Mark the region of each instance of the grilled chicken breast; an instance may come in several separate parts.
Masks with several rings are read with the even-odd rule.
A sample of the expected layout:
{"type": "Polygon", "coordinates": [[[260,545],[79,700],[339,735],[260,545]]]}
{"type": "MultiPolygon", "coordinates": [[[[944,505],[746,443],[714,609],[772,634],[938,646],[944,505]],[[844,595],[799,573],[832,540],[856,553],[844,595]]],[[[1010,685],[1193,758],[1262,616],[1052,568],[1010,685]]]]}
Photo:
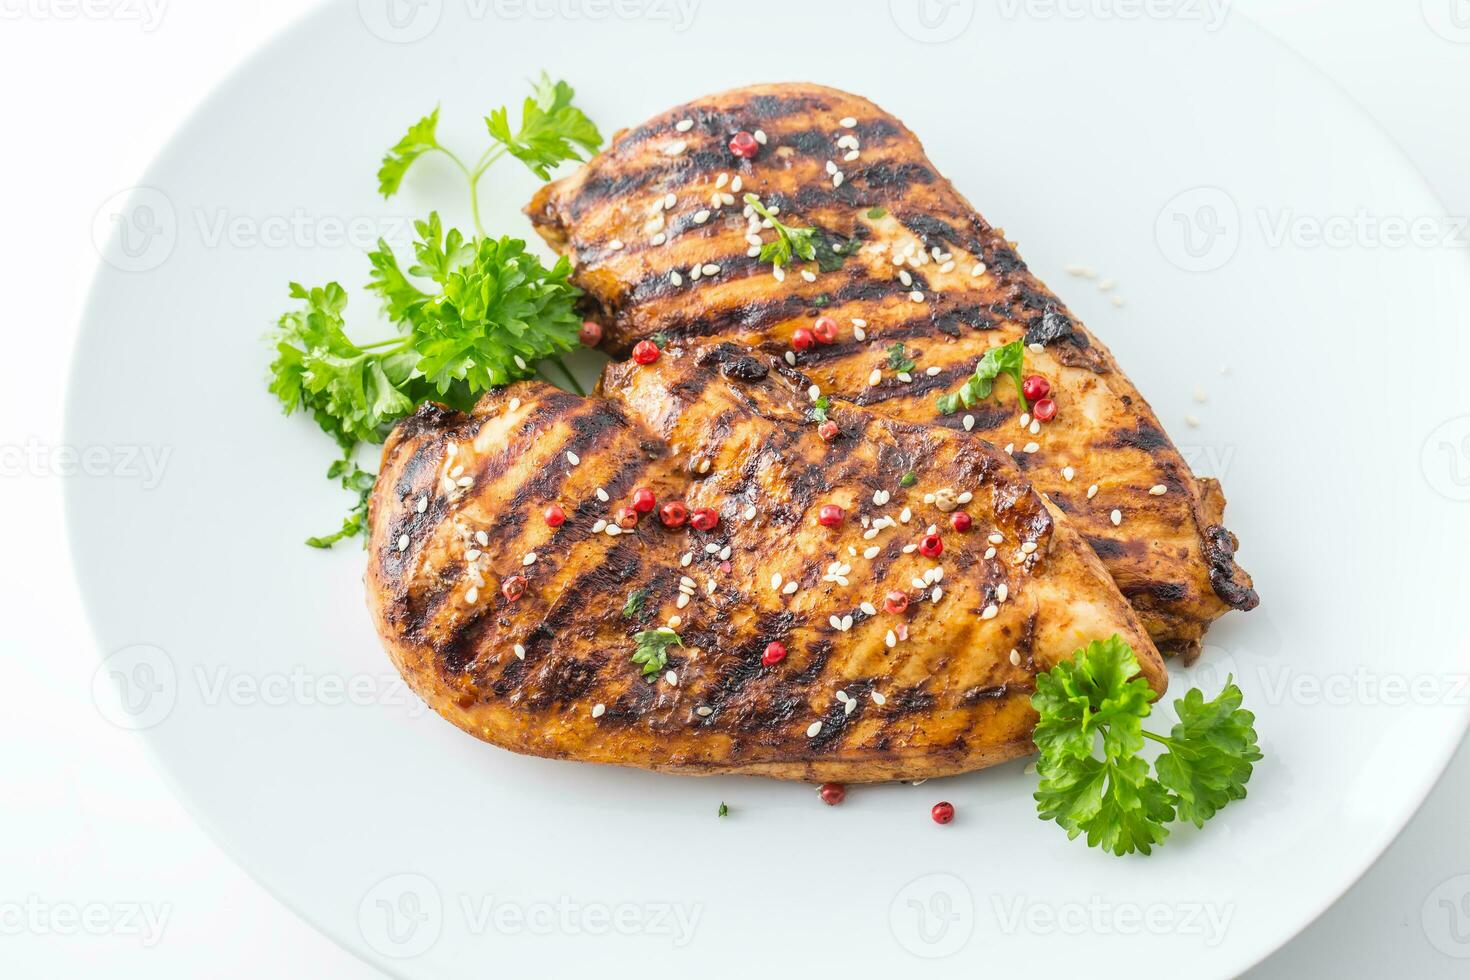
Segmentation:
{"type": "Polygon", "coordinates": [[[1033,678],[1091,639],[1118,634],[1134,646],[1150,684],[1164,690],[1162,661],[1133,612],[1080,536],[1030,488],[1016,462],[977,438],[844,405],[831,410],[840,432],[828,443],[816,432],[806,393],[746,349],[718,344],[667,348],[657,364],[610,364],[600,397],[581,398],[528,381],[485,396],[470,415],[430,406],[399,425],[387,442],[370,508],[368,603],[390,655],[412,686],[436,710],[472,735],[521,753],[697,774],[734,773],[849,782],[924,778],[975,769],[1031,752],[1033,678]],[[614,520],[637,488],[719,514],[715,528],[667,527],[654,510],[626,531],[614,520]],[[639,631],[674,629],[681,641],[648,678],[632,657],[639,631]],[[817,518],[823,504],[844,508],[842,523],[825,527],[817,518]],[[967,534],[951,529],[955,507],[974,520],[967,534]],[[762,663],[772,642],[784,644],[784,660],[762,663]],[[567,519],[554,528],[543,513],[555,503],[567,519]],[[933,524],[943,551],[919,546],[933,524]],[[907,607],[897,613],[884,608],[890,591],[907,607]]]}
{"type": "Polygon", "coordinates": [[[1007,448],[1030,482],[1063,512],[1096,552],[1161,648],[1193,652],[1209,624],[1229,609],[1251,609],[1259,602],[1249,577],[1234,561],[1237,540],[1223,525],[1224,498],[1216,481],[1195,479],[1152,411],[1107,350],[1027,268],[1003,234],[990,226],[930,163],[914,134],[867,99],[807,83],[749,87],[699,99],[616,135],[607,150],[568,178],[544,187],[526,210],[543,236],[576,264],[575,280],[596,301],[608,351],[619,355],[640,339],[717,337],[777,354],[792,350],[794,331],[828,315],[839,324],[839,341],[790,355],[823,393],[895,418],[942,425],[1007,448]],[[935,396],[958,389],[987,350],[1023,338],[1029,346],[1026,371],[1047,377],[1059,412],[1045,425],[1028,418],[1012,385],[1002,377],[990,398],[946,418],[938,415],[935,396]],[[788,226],[816,228],[838,251],[776,271],[753,253],[776,236],[741,199],[752,192],[788,226]],[[754,159],[737,157],[726,145],[736,131],[753,131],[759,141],[754,159]],[[887,350],[898,343],[916,367],[902,376],[889,367],[887,350]]]}

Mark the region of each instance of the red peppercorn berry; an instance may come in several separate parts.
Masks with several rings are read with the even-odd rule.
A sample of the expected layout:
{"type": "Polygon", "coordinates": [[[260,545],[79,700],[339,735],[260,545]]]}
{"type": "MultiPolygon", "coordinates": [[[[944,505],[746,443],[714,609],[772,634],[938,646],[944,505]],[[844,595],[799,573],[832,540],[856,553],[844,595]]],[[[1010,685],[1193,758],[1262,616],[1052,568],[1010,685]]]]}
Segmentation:
{"type": "Polygon", "coordinates": [[[778,641],[772,641],[766,646],[761,661],[764,666],[772,666],[778,663],[785,658],[787,654],[787,650],[784,644],[778,641]]]}
{"type": "Polygon", "coordinates": [[[818,342],[825,345],[829,345],[835,343],[837,339],[837,323],[831,316],[822,316],[817,319],[813,325],[812,332],[818,342]]]}
{"type": "Polygon", "coordinates": [[[618,526],[626,530],[635,528],[639,520],[639,512],[631,507],[623,507],[616,512],[615,521],[618,526]]]}
{"type": "Polygon", "coordinates": [[[729,140],[728,147],[731,153],[738,158],[747,159],[753,158],[759,153],[760,145],[753,135],[747,131],[739,131],[729,140]]]}
{"type": "Polygon", "coordinates": [[[845,785],[838,783],[830,782],[824,784],[820,787],[819,794],[823,802],[830,806],[841,804],[845,798],[845,785]]]}
{"type": "Polygon", "coordinates": [[[968,532],[972,526],[973,522],[971,517],[968,513],[961,511],[957,511],[952,514],[951,521],[952,526],[955,531],[962,533],[968,532]]]}
{"type": "Polygon", "coordinates": [[[647,365],[657,361],[661,352],[658,346],[650,340],[644,340],[635,345],[632,352],[633,359],[637,364],[647,365]]]}
{"type": "Polygon", "coordinates": [[[931,809],[931,816],[934,822],[942,825],[950,823],[953,820],[955,811],[953,805],[948,802],[941,801],[935,804],[931,809]]]}
{"type": "Polygon", "coordinates": [[[582,345],[589,347],[596,347],[600,342],[603,335],[603,327],[594,320],[584,320],[579,332],[579,339],[582,345]]]}
{"type": "Polygon", "coordinates": [[[688,508],[681,501],[671,501],[663,504],[659,511],[660,520],[666,527],[675,528],[683,526],[689,518],[688,508]]]}
{"type": "Polygon", "coordinates": [[[829,442],[833,441],[839,434],[839,428],[836,422],[829,419],[821,423],[818,427],[818,434],[824,441],[829,442]]]}
{"type": "Polygon", "coordinates": [[[544,518],[547,525],[554,528],[562,526],[565,523],[566,517],[564,510],[560,505],[553,503],[548,506],[544,512],[544,518]]]}
{"type": "Polygon", "coordinates": [[[891,590],[884,599],[884,608],[886,612],[897,615],[905,612],[909,603],[909,598],[905,592],[898,590],[891,590]]]}
{"type": "Polygon", "coordinates": [[[943,550],[943,542],[941,537],[937,534],[926,534],[921,540],[919,546],[920,553],[927,557],[934,558],[939,556],[943,550]]]}
{"type": "Polygon", "coordinates": [[[633,492],[631,504],[634,510],[641,514],[652,512],[657,502],[653,491],[645,487],[639,487],[633,492]]]}
{"type": "Polygon", "coordinates": [[[523,596],[526,588],[526,580],[523,576],[515,575],[504,580],[501,590],[503,595],[508,601],[515,602],[523,596]]]}
{"type": "Polygon", "coordinates": [[[1056,402],[1050,398],[1042,398],[1034,403],[1033,408],[1033,414],[1036,419],[1041,422],[1050,422],[1056,415],[1058,410],[1056,402]]]}
{"type": "Polygon", "coordinates": [[[816,338],[813,332],[809,329],[805,327],[800,327],[794,331],[792,339],[792,345],[796,351],[807,351],[816,344],[816,338]]]}
{"type": "Polygon", "coordinates": [[[1039,375],[1030,375],[1024,379],[1022,386],[1022,393],[1028,401],[1033,402],[1046,397],[1050,391],[1051,387],[1047,379],[1039,375]]]}
{"type": "Polygon", "coordinates": [[[697,508],[690,517],[690,525],[699,531],[708,531],[714,529],[719,523],[719,515],[713,508],[697,508]]]}
{"type": "Polygon", "coordinates": [[[818,513],[818,522],[822,525],[828,527],[835,527],[841,524],[845,518],[845,511],[840,506],[833,504],[826,504],[821,506],[818,513]]]}

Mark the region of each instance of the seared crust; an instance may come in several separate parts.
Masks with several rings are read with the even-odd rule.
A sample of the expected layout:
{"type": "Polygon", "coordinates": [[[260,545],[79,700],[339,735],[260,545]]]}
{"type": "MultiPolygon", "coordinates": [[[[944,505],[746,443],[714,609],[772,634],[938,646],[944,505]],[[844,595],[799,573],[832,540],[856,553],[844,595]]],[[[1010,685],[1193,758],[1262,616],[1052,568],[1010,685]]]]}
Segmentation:
{"type": "Polygon", "coordinates": [[[1027,268],[1003,233],[989,226],[927,159],[917,139],[902,123],[863,98],[812,84],[752,86],[696,100],[618,134],[606,151],[571,176],[541,189],[527,210],[543,237],[575,262],[577,283],[589,292],[606,327],[605,346],[616,355],[647,336],[717,337],[778,354],[790,349],[793,330],[824,313],[838,319],[843,341],[798,354],[798,365],[825,393],[897,418],[938,424],[1014,448],[1015,462],[1091,544],[1162,648],[1193,650],[1210,623],[1229,609],[1250,609],[1259,603],[1249,577],[1234,560],[1235,538],[1221,524],[1224,500],[1217,487],[1196,480],[1150,408],[1105,348],[1027,268]],[[985,350],[1020,338],[1032,346],[1027,368],[1050,379],[1061,412],[1035,434],[1019,426],[1017,397],[1007,384],[971,411],[938,418],[934,398],[959,386],[985,350]],[[862,243],[840,268],[807,280],[793,267],[780,282],[751,254],[741,196],[747,191],[780,208],[784,220],[862,243]],[[738,130],[762,130],[768,140],[754,160],[737,160],[724,144],[738,130]],[[886,347],[901,342],[918,366],[909,382],[885,369],[886,347]],[[854,340],[853,322],[865,323],[865,341],[854,340]],[[858,158],[847,161],[851,145],[844,137],[858,140],[858,158]]]}
{"type": "Polygon", "coordinates": [[[521,753],[698,774],[733,773],[848,782],[925,778],[978,769],[1031,751],[1033,678],[1090,639],[1118,633],[1133,645],[1154,688],[1166,685],[1162,662],[1136,617],[1080,537],[1030,489],[1015,462],[978,439],[853,408],[833,409],[842,434],[829,446],[806,415],[807,395],[747,350],[718,346],[667,350],[655,366],[611,365],[603,381],[608,397],[581,398],[529,381],[486,396],[469,415],[427,406],[389,437],[370,511],[368,605],[392,659],[417,692],[450,722],[487,741],[521,753]],[[597,530],[639,487],[721,513],[714,531],[664,528],[653,514],[618,537],[597,530]],[[683,643],[651,684],[631,660],[636,631],[658,627],[677,614],[683,643]],[[943,512],[923,498],[943,488],[970,492],[971,531],[950,532],[943,512]],[[943,528],[944,552],[935,561],[911,549],[931,522],[943,528]],[[823,502],[844,505],[848,519],[838,529],[819,526],[814,515],[823,502]],[[761,666],[762,652],[771,640],[782,640],[790,653],[779,665],[761,666]],[[904,616],[881,611],[890,588],[910,596],[904,616]],[[500,588],[510,576],[524,576],[524,596],[508,602],[500,588]],[[624,603],[637,590],[647,590],[641,614],[624,618],[624,603]],[[569,519],[555,530],[540,515],[558,501],[569,519]],[[682,609],[676,605],[686,575],[695,594],[682,609]]]}

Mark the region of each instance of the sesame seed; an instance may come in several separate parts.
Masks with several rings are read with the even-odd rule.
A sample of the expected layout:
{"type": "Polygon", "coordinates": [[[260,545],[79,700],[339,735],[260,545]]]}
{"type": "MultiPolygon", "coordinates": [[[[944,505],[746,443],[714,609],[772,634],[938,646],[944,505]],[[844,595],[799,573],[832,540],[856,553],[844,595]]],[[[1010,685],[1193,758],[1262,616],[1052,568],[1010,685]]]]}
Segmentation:
{"type": "Polygon", "coordinates": [[[478,587],[473,586],[464,594],[464,600],[466,604],[473,604],[477,601],[479,596],[478,591],[478,587]]]}
{"type": "Polygon", "coordinates": [[[1028,555],[1034,553],[1037,549],[1037,545],[1035,542],[1027,541],[1022,544],[1020,549],[1022,553],[1028,555]]]}
{"type": "Polygon", "coordinates": [[[1020,666],[1021,658],[1019,652],[1013,648],[1009,655],[1009,659],[1012,665],[1016,666],[1020,666]]]}
{"type": "Polygon", "coordinates": [[[460,476],[464,473],[464,465],[456,465],[450,472],[449,476],[456,478],[460,476]]]}
{"type": "Polygon", "coordinates": [[[853,128],[857,126],[857,121],[854,117],[848,116],[840,120],[840,125],[845,128],[853,128]]]}
{"type": "Polygon", "coordinates": [[[841,630],[841,619],[835,615],[829,616],[829,624],[833,629],[841,630]]]}
{"type": "Polygon", "coordinates": [[[854,621],[852,616],[849,614],[843,616],[841,620],[841,629],[844,631],[849,631],[854,621]]]}
{"type": "Polygon", "coordinates": [[[596,489],[595,494],[600,502],[609,502],[610,498],[606,491],[600,487],[596,489]]]}
{"type": "Polygon", "coordinates": [[[972,277],[979,277],[985,274],[987,270],[986,264],[983,262],[979,262],[972,267],[971,274],[972,277]]]}
{"type": "Polygon", "coordinates": [[[868,325],[866,320],[862,318],[857,318],[855,317],[850,320],[854,326],[858,328],[864,328],[868,325]]]}
{"type": "Polygon", "coordinates": [[[881,706],[886,703],[886,699],[884,695],[875,690],[870,693],[871,698],[875,704],[881,706]]]}
{"type": "Polygon", "coordinates": [[[1087,493],[1087,498],[1092,499],[1098,493],[1098,487],[1095,483],[1088,488],[1087,493]]]}
{"type": "Polygon", "coordinates": [[[1002,603],[1006,601],[1008,597],[1008,585],[1005,583],[1001,583],[996,587],[995,596],[997,601],[1002,603]]]}
{"type": "Polygon", "coordinates": [[[782,584],[783,578],[780,572],[772,574],[770,581],[770,587],[773,589],[779,589],[782,584]]]}
{"type": "Polygon", "coordinates": [[[720,546],[714,543],[709,543],[705,545],[705,552],[708,554],[714,554],[718,553],[720,546]]]}
{"type": "Polygon", "coordinates": [[[804,280],[808,282],[816,282],[816,274],[807,269],[801,270],[801,275],[804,280]]]}
{"type": "Polygon", "coordinates": [[[601,533],[606,527],[608,522],[603,519],[599,519],[593,524],[592,531],[594,533],[601,533]]]}
{"type": "Polygon", "coordinates": [[[608,242],[608,248],[613,251],[618,251],[624,249],[624,242],[620,239],[614,239],[608,242]]]}
{"type": "Polygon", "coordinates": [[[988,538],[989,543],[998,545],[1004,542],[1004,536],[999,533],[992,533],[988,538]]]}
{"type": "Polygon", "coordinates": [[[807,389],[807,393],[810,400],[814,402],[820,398],[821,394],[821,390],[817,385],[813,384],[807,389]]]}
{"type": "Polygon", "coordinates": [[[880,547],[876,546],[872,546],[865,549],[863,553],[863,557],[868,560],[875,558],[881,551],[880,547]]]}
{"type": "Polygon", "coordinates": [[[698,281],[702,275],[702,265],[695,265],[688,270],[688,274],[692,282],[693,281],[698,281]]]}
{"type": "Polygon", "coordinates": [[[849,700],[844,703],[844,716],[849,715],[853,713],[857,706],[856,700],[849,700]]]}
{"type": "Polygon", "coordinates": [[[1034,435],[1039,434],[1040,430],[1040,422],[1035,420],[1030,423],[1029,432],[1034,435]]]}
{"type": "Polygon", "coordinates": [[[694,123],[693,119],[685,118],[676,123],[675,128],[678,132],[687,132],[693,127],[694,123]]]}
{"type": "Polygon", "coordinates": [[[741,190],[743,185],[743,178],[738,175],[731,181],[731,191],[738,194],[741,190]]]}
{"type": "Polygon", "coordinates": [[[690,601],[690,597],[688,593],[681,592],[676,599],[676,608],[681,609],[685,608],[690,601]]]}
{"type": "Polygon", "coordinates": [[[994,546],[988,548],[983,557],[987,560],[993,559],[997,552],[994,546]]]}
{"type": "Polygon", "coordinates": [[[753,505],[748,505],[743,515],[746,520],[753,520],[757,515],[757,508],[753,505]]]}
{"type": "Polygon", "coordinates": [[[604,528],[604,532],[607,536],[616,537],[623,533],[623,529],[618,525],[614,523],[610,523],[604,528]]]}
{"type": "Polygon", "coordinates": [[[706,474],[710,471],[711,465],[711,461],[707,458],[700,460],[698,467],[698,472],[702,474],[706,474]]]}
{"type": "Polygon", "coordinates": [[[911,585],[916,589],[922,590],[926,588],[928,584],[922,577],[915,577],[911,579],[911,585]]]}
{"type": "Polygon", "coordinates": [[[943,263],[938,271],[941,273],[948,273],[953,271],[955,267],[955,262],[951,260],[943,263]]]}
{"type": "Polygon", "coordinates": [[[520,644],[518,643],[513,645],[513,652],[517,659],[523,660],[525,656],[525,648],[520,644]]]}
{"type": "Polygon", "coordinates": [[[1072,482],[1076,473],[1073,468],[1069,466],[1063,468],[1062,475],[1067,482],[1072,482]]]}
{"type": "Polygon", "coordinates": [[[677,270],[671,270],[669,275],[670,281],[674,286],[681,286],[683,283],[683,278],[677,270]]]}
{"type": "Polygon", "coordinates": [[[575,466],[580,463],[580,457],[575,452],[567,451],[565,455],[567,460],[571,465],[575,466]]]}
{"type": "Polygon", "coordinates": [[[798,588],[798,583],[795,581],[791,581],[786,583],[782,590],[784,595],[790,595],[795,593],[798,588]]]}
{"type": "Polygon", "coordinates": [[[967,431],[971,431],[973,429],[975,422],[974,416],[967,413],[962,420],[964,429],[967,431]]]}
{"type": "Polygon", "coordinates": [[[877,615],[877,608],[871,603],[866,601],[861,603],[859,608],[863,611],[865,615],[872,616],[877,615]]]}
{"type": "Polygon", "coordinates": [[[905,270],[900,272],[899,277],[901,282],[906,286],[912,286],[913,282],[911,274],[905,270]]]}
{"type": "Polygon", "coordinates": [[[956,499],[958,503],[962,505],[970,503],[973,499],[973,494],[968,491],[960,493],[956,499]]]}
{"type": "Polygon", "coordinates": [[[712,213],[707,209],[702,209],[693,214],[693,221],[697,224],[702,224],[708,221],[712,213]]]}
{"type": "Polygon", "coordinates": [[[1023,452],[1027,454],[1033,454],[1041,448],[1038,442],[1030,441],[1023,448],[1023,452]]]}
{"type": "Polygon", "coordinates": [[[873,499],[874,504],[880,506],[887,504],[891,498],[890,492],[886,490],[881,489],[874,492],[873,499]]]}
{"type": "Polygon", "coordinates": [[[931,594],[931,601],[936,602],[936,603],[942,598],[943,592],[942,587],[936,585],[931,594]]]}
{"type": "Polygon", "coordinates": [[[664,244],[667,240],[667,238],[664,232],[660,231],[653,236],[651,240],[652,245],[656,246],[664,244]]]}
{"type": "Polygon", "coordinates": [[[915,290],[909,294],[910,300],[915,303],[920,303],[924,302],[924,295],[921,291],[915,290]]]}
{"type": "Polygon", "coordinates": [[[1110,521],[1115,526],[1121,525],[1122,521],[1122,515],[1120,510],[1115,509],[1110,512],[1110,521]]]}
{"type": "Polygon", "coordinates": [[[535,552],[528,552],[523,558],[523,566],[529,566],[535,563],[538,557],[535,552]]]}
{"type": "Polygon", "coordinates": [[[673,670],[669,670],[664,674],[664,679],[668,684],[677,686],[678,682],[678,676],[673,670]]]}
{"type": "Polygon", "coordinates": [[[466,488],[473,484],[473,478],[469,476],[463,476],[456,483],[457,487],[466,488]]]}
{"type": "Polygon", "coordinates": [[[723,561],[727,560],[731,557],[732,551],[731,547],[727,545],[719,551],[719,558],[723,561]]]}
{"type": "Polygon", "coordinates": [[[1162,484],[1158,484],[1150,488],[1149,493],[1150,495],[1159,496],[1166,494],[1168,489],[1166,485],[1162,484]]]}
{"type": "Polygon", "coordinates": [[[683,153],[687,148],[687,142],[683,140],[676,140],[665,145],[663,149],[663,153],[668,156],[677,156],[683,153]]]}
{"type": "Polygon", "coordinates": [[[783,267],[779,265],[774,265],[772,271],[772,275],[775,280],[779,282],[784,282],[785,276],[783,267]]]}
{"type": "Polygon", "coordinates": [[[1192,427],[1199,427],[1201,424],[1201,420],[1196,416],[1192,414],[1187,414],[1184,419],[1188,425],[1192,427]]]}
{"type": "Polygon", "coordinates": [[[429,501],[427,495],[420,497],[417,506],[417,512],[421,514],[425,512],[428,506],[429,501]]]}
{"type": "Polygon", "coordinates": [[[452,457],[456,455],[458,451],[458,443],[449,442],[446,447],[446,451],[447,455],[452,457]]]}
{"type": "Polygon", "coordinates": [[[401,552],[407,549],[410,540],[408,534],[404,533],[398,539],[397,546],[399,551],[401,552]]]}
{"type": "Polygon", "coordinates": [[[470,549],[465,554],[466,560],[473,561],[480,557],[482,553],[479,549],[470,549]]]}
{"type": "Polygon", "coordinates": [[[756,129],[752,134],[758,143],[764,145],[767,143],[767,136],[763,129],[756,129]]]}
{"type": "Polygon", "coordinates": [[[900,513],[899,520],[906,525],[912,518],[912,510],[906,506],[900,513]]]}
{"type": "Polygon", "coordinates": [[[681,567],[688,567],[691,563],[693,559],[693,553],[685,553],[680,560],[681,567]]]}
{"type": "Polygon", "coordinates": [[[941,369],[937,366],[932,366],[926,369],[926,375],[931,377],[939,375],[941,369]]]}
{"type": "Polygon", "coordinates": [[[1013,455],[1015,447],[1014,448],[1014,443],[1008,443],[1004,448],[1004,452],[1008,455],[1013,455]]]}
{"type": "Polygon", "coordinates": [[[981,620],[990,620],[996,618],[999,612],[998,606],[991,604],[985,608],[981,615],[981,620]]]}
{"type": "Polygon", "coordinates": [[[869,386],[878,386],[881,382],[882,379],[881,370],[876,368],[869,374],[868,381],[869,386]]]}
{"type": "Polygon", "coordinates": [[[708,717],[713,714],[713,708],[709,706],[699,706],[696,710],[696,714],[702,717],[708,717]]]}
{"type": "Polygon", "coordinates": [[[794,352],[789,350],[785,352],[784,357],[785,361],[791,366],[796,366],[797,360],[794,352]]]}
{"type": "Polygon", "coordinates": [[[1040,354],[1044,353],[1045,351],[1044,345],[1040,343],[1033,343],[1028,345],[1028,349],[1031,353],[1040,354]]]}
{"type": "Polygon", "coordinates": [[[599,718],[603,715],[606,709],[604,703],[598,703],[592,708],[591,715],[594,719],[599,718]]]}
{"type": "Polygon", "coordinates": [[[911,383],[913,379],[911,374],[907,372],[900,372],[897,376],[900,381],[904,383],[911,383]]]}
{"type": "Polygon", "coordinates": [[[716,264],[707,264],[702,267],[703,274],[707,277],[717,275],[721,271],[721,267],[716,264]]]}
{"type": "Polygon", "coordinates": [[[664,208],[667,210],[671,210],[676,206],[677,198],[674,193],[670,192],[664,197],[663,202],[664,208]]]}
{"type": "Polygon", "coordinates": [[[508,405],[508,409],[511,413],[515,411],[521,406],[521,401],[518,397],[510,399],[508,405]]]}
{"type": "Polygon", "coordinates": [[[860,154],[858,150],[854,149],[846,153],[843,158],[845,162],[849,162],[857,160],[860,154]]]}
{"type": "Polygon", "coordinates": [[[849,695],[844,691],[840,690],[836,692],[836,699],[840,702],[846,704],[849,700],[849,695]]]}
{"type": "Polygon", "coordinates": [[[475,540],[483,547],[488,547],[488,535],[484,530],[475,532],[475,540]]]}
{"type": "Polygon", "coordinates": [[[887,631],[885,638],[885,643],[888,648],[892,648],[896,646],[897,639],[894,632],[891,629],[887,631]]]}
{"type": "Polygon", "coordinates": [[[807,728],[806,733],[808,738],[815,738],[821,731],[822,725],[820,721],[814,722],[807,728]]]}

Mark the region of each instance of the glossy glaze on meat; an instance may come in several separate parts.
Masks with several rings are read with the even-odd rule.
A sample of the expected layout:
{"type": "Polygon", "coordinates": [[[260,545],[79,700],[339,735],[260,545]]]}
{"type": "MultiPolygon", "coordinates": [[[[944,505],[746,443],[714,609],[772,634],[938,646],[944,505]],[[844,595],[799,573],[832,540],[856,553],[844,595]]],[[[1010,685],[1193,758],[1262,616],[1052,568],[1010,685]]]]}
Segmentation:
{"type": "Polygon", "coordinates": [[[733,344],[668,348],[655,365],[610,364],[600,397],[582,398],[530,381],[487,395],[469,415],[429,406],[397,427],[386,446],[371,511],[367,600],[390,655],[417,692],[454,724],[495,745],[529,754],[698,774],[729,772],[815,780],[867,781],[922,778],[972,770],[1031,752],[1033,678],[1091,639],[1119,633],[1134,646],[1152,685],[1164,689],[1163,665],[1137,618],[1083,540],[1029,486],[1014,460],[978,439],[848,406],[832,409],[841,432],[829,443],[817,435],[808,393],[768,359],[733,344]],[[649,513],[631,531],[610,535],[607,524],[638,487],[720,513],[713,531],[665,527],[649,513]],[[673,623],[683,642],[650,682],[632,662],[635,633],[673,623]],[[915,547],[932,524],[945,545],[936,559],[915,547]],[[947,496],[974,520],[966,534],[951,529],[947,496]],[[817,523],[819,507],[836,503],[846,510],[838,528],[817,523]],[[761,657],[772,640],[786,644],[787,658],[767,667],[761,657]],[[909,606],[901,615],[883,610],[889,591],[903,592],[909,606]],[[553,502],[564,508],[566,523],[553,529],[542,514],[553,502]],[[514,577],[525,589],[513,602],[501,590],[514,577]],[[643,592],[642,609],[625,616],[629,595],[643,592]]]}
{"type": "Polygon", "coordinates": [[[643,338],[718,338],[777,354],[790,350],[794,331],[827,314],[840,324],[840,341],[797,354],[795,366],[825,393],[896,418],[941,425],[1010,448],[1016,463],[1094,548],[1161,648],[1192,653],[1209,624],[1230,609],[1251,609],[1259,602],[1249,577],[1234,561],[1237,540],[1223,525],[1224,498],[1216,481],[1195,478],[1148,405],[1105,348],[1027,268],[1003,234],[990,226],[934,168],[903,124],[863,98],[812,84],[752,86],[696,100],[616,135],[608,149],[570,177],[545,187],[527,209],[545,239],[575,262],[577,283],[589,292],[606,327],[605,347],[616,356],[643,338]],[[1049,425],[1027,425],[1013,387],[1002,378],[993,395],[969,411],[939,417],[935,397],[958,388],[986,350],[1022,338],[1030,345],[1026,368],[1051,380],[1060,412],[1049,425]],[[748,192],[779,208],[782,220],[858,244],[839,269],[823,272],[815,262],[792,265],[781,279],[749,251],[775,233],[751,224],[741,198],[748,192]],[[735,158],[726,146],[732,133],[756,130],[766,140],[753,160],[735,158]],[[917,366],[906,381],[886,367],[888,347],[900,342],[917,366]]]}

